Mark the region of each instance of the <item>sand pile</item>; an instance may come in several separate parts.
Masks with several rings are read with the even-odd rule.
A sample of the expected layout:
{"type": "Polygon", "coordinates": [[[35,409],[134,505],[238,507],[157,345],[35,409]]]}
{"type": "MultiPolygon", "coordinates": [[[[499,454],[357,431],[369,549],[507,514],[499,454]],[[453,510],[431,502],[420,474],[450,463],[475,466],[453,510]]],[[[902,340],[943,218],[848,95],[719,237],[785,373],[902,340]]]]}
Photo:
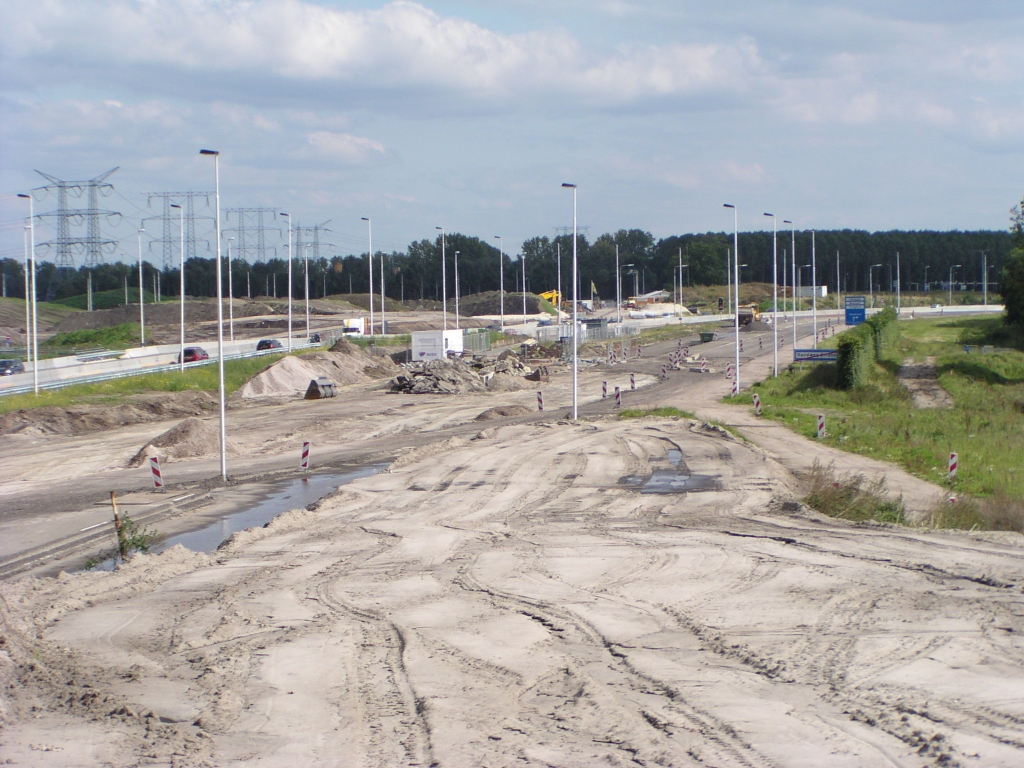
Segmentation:
{"type": "Polygon", "coordinates": [[[507,406],[497,406],[486,410],[475,417],[475,421],[487,421],[507,418],[529,414],[534,410],[524,405],[509,405],[507,406]]]}
{"type": "Polygon", "coordinates": [[[771,331],[772,327],[771,323],[766,322],[763,320],[757,320],[741,326],[740,327],[741,332],[764,332],[771,331]]]}
{"type": "Polygon", "coordinates": [[[159,460],[193,458],[215,453],[219,447],[219,433],[215,424],[195,418],[188,418],[169,430],[163,433],[146,444],[128,463],[129,468],[143,465],[151,456],[157,456],[159,460]]]}
{"type": "Polygon", "coordinates": [[[249,380],[238,392],[238,396],[244,399],[302,397],[311,381],[322,376],[339,386],[358,384],[392,376],[400,369],[387,357],[376,357],[369,355],[360,348],[343,339],[334,345],[330,351],[318,351],[296,356],[286,356],[249,380]]]}

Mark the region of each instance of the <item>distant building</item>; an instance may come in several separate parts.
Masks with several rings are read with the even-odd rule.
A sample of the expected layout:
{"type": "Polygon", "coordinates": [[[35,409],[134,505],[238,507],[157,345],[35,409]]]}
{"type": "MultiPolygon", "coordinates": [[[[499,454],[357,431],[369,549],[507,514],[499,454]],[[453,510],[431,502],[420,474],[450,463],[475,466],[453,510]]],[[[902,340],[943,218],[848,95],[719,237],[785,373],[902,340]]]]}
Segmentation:
{"type": "Polygon", "coordinates": [[[824,285],[819,286],[800,286],[796,288],[796,298],[811,298],[815,296],[819,298],[825,298],[828,294],[828,288],[824,285]]]}

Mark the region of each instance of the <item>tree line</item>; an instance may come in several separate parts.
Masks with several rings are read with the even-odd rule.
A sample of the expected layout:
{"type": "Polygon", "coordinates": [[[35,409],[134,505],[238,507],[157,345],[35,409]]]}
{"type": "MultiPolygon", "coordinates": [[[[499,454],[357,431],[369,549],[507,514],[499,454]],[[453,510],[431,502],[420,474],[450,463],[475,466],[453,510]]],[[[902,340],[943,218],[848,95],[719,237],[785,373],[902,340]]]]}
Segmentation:
{"type": "MultiPolygon", "coordinates": [[[[983,253],[988,259],[990,290],[994,290],[1005,261],[1015,246],[1011,231],[890,231],[826,230],[812,235],[819,283],[834,291],[839,278],[842,292],[868,292],[871,279],[875,290],[891,290],[896,280],[896,257],[899,253],[899,276],[902,290],[922,290],[926,280],[934,290],[945,288],[952,268],[954,283],[975,287],[983,283],[983,253]]],[[[649,232],[634,229],[602,234],[592,241],[582,235],[577,238],[580,297],[616,298],[616,248],[624,296],[671,288],[681,271],[683,285],[722,285],[727,282],[726,259],[733,245],[732,233],[685,234],[656,240],[649,232]]],[[[455,261],[457,256],[460,295],[499,290],[499,257],[504,269],[505,291],[517,292],[525,288],[534,294],[557,288],[560,277],[563,293],[571,293],[572,236],[536,237],[524,241],[516,254],[503,253],[491,243],[469,235],[451,232],[444,241],[448,298],[455,296],[455,261]]],[[[392,299],[441,300],[441,236],[408,244],[406,251],[374,254],[374,291],[380,292],[380,259],[383,254],[386,295],[392,299]]],[[[137,301],[138,263],[107,263],[88,269],[59,269],[42,259],[37,263],[37,291],[42,301],[84,295],[90,270],[94,292],[133,289],[137,301]]],[[[310,297],[369,292],[367,253],[323,257],[307,262],[310,297]]],[[[235,297],[287,296],[288,260],[276,258],[253,264],[232,258],[230,279],[235,297]]],[[[772,282],[773,232],[756,231],[739,233],[739,252],[742,282],[772,282]]],[[[186,296],[216,296],[215,259],[194,257],[185,262],[186,296]]],[[[177,267],[164,269],[143,261],[144,290],[175,298],[179,292],[179,273],[177,267]]],[[[5,258],[2,265],[7,297],[24,297],[24,263],[5,258]]],[[[798,269],[811,264],[812,232],[795,232],[795,248],[798,269]]],[[[778,267],[781,273],[784,258],[788,283],[794,237],[788,230],[778,232],[778,267]]],[[[292,265],[292,296],[304,298],[306,262],[296,259],[292,265]]],[[[811,271],[803,268],[800,283],[811,284],[811,271]]],[[[224,293],[228,292],[226,267],[224,293]]]]}

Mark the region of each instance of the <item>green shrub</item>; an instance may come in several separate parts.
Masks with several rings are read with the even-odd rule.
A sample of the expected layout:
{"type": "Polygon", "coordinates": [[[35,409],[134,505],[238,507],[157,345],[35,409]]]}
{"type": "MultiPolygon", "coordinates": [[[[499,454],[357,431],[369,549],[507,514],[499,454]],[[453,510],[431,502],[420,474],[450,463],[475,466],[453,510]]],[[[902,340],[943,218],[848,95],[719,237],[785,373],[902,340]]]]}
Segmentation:
{"type": "Polygon", "coordinates": [[[838,384],[839,388],[848,390],[866,386],[873,364],[890,354],[895,347],[899,337],[898,317],[892,308],[887,308],[870,318],[864,323],[840,334],[837,338],[837,350],[838,384]]]}

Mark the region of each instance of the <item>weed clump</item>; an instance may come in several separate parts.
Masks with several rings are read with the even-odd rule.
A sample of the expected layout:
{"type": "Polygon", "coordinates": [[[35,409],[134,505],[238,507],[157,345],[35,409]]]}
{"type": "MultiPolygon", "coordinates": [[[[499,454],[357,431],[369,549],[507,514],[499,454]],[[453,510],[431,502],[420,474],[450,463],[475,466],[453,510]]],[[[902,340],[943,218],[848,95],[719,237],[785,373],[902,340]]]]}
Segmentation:
{"type": "Polygon", "coordinates": [[[809,492],[805,499],[807,505],[827,516],[854,521],[874,520],[880,522],[900,524],[905,523],[902,498],[894,501],[887,497],[884,479],[869,481],[864,475],[839,475],[833,462],[826,466],[816,460],[808,476],[809,492]]]}
{"type": "Polygon", "coordinates": [[[966,496],[958,496],[951,502],[945,499],[938,501],[931,509],[925,521],[926,526],[939,529],[1010,531],[1024,534],[1024,499],[1012,497],[1000,488],[993,496],[985,498],[977,498],[966,496]]]}
{"type": "Polygon", "coordinates": [[[669,406],[663,406],[649,409],[642,409],[634,408],[624,409],[619,412],[619,418],[626,419],[631,419],[651,417],[672,418],[683,418],[692,419],[696,418],[692,413],[669,406]]]}

